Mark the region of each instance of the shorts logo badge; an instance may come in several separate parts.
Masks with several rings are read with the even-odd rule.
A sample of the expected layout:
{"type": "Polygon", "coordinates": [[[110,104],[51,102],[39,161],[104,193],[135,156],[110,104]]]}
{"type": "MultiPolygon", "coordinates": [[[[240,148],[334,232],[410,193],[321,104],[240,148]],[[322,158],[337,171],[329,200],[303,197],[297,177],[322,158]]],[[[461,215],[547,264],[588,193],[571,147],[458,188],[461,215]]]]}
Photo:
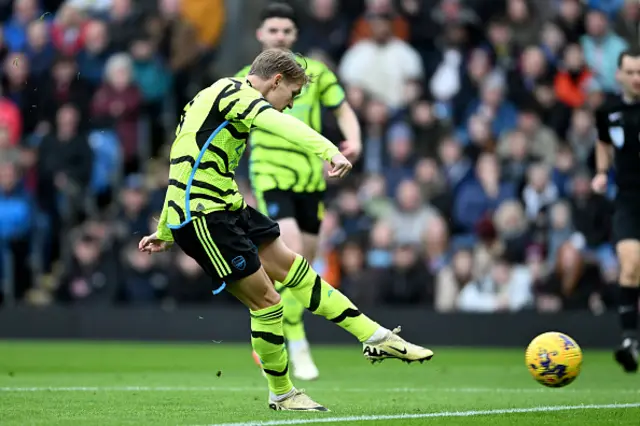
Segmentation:
{"type": "Polygon", "coordinates": [[[236,256],[232,261],[232,265],[237,269],[241,271],[245,269],[246,267],[246,261],[244,257],[242,256],[236,256]]]}
{"type": "Polygon", "coordinates": [[[276,203],[272,203],[267,206],[267,208],[268,214],[271,216],[275,216],[278,214],[279,210],[279,205],[276,203]]]}

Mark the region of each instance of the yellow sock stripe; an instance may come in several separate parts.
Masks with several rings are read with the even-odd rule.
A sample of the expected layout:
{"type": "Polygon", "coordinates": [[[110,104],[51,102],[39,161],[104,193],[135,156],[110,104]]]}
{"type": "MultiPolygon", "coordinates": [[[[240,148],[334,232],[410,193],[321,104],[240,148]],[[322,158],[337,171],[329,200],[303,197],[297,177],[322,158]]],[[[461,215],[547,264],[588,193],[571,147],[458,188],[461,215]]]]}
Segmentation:
{"type": "MultiPolygon", "coordinates": [[[[222,255],[214,241],[210,233],[208,228],[203,224],[202,228],[206,239],[213,251],[213,253],[219,261],[222,269],[225,274],[223,276],[231,275],[231,268],[222,255]]],[[[203,221],[204,223],[204,218],[203,221]]]]}
{"type": "Polygon", "coordinates": [[[208,242],[203,234],[201,227],[203,226],[203,222],[202,218],[195,218],[193,221],[197,237],[200,241],[200,242],[211,261],[214,266],[219,277],[222,278],[225,276],[222,272],[221,266],[212,252],[210,246],[209,248],[208,242]]]}

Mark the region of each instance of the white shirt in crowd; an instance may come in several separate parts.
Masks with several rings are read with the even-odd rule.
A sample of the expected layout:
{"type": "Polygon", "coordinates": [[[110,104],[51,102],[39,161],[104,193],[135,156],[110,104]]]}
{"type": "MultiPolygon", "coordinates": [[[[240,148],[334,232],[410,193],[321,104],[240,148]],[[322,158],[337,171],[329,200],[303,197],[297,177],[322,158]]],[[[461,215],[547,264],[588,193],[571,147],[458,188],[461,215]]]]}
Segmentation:
{"type": "Polygon", "coordinates": [[[339,66],[339,75],[345,84],[359,87],[371,93],[392,108],[404,107],[405,85],[408,81],[421,78],[423,74],[422,60],[417,51],[404,41],[395,38],[383,45],[378,44],[370,40],[362,40],[347,50],[339,66]]]}

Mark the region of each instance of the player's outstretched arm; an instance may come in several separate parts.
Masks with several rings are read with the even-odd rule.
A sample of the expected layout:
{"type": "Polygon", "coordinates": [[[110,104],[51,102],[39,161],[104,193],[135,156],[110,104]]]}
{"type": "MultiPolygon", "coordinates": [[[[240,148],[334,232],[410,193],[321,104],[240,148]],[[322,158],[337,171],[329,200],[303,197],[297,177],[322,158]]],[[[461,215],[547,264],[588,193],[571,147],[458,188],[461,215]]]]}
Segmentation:
{"type": "Polygon", "coordinates": [[[299,145],[303,149],[315,155],[332,164],[333,168],[329,174],[332,177],[343,177],[351,170],[352,166],[350,162],[342,155],[337,147],[330,141],[317,132],[312,129],[301,121],[291,116],[279,112],[273,109],[269,109],[258,115],[253,122],[253,126],[281,137],[299,145]]]}

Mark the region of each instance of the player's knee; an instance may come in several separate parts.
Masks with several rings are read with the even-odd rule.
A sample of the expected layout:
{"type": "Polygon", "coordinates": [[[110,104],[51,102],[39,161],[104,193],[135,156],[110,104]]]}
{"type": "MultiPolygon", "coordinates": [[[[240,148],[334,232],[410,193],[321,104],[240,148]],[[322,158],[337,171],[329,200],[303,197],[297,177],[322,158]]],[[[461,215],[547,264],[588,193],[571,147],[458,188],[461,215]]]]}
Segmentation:
{"type": "Polygon", "coordinates": [[[303,249],[303,243],[302,234],[299,228],[297,221],[293,218],[286,218],[278,221],[280,229],[281,234],[281,238],[288,248],[293,251],[297,253],[301,253],[303,249]]]}
{"type": "Polygon", "coordinates": [[[281,300],[281,296],[275,289],[272,285],[268,285],[261,289],[262,291],[254,293],[253,297],[249,298],[246,304],[248,305],[249,309],[253,311],[265,309],[277,305],[281,300]]]}
{"type": "Polygon", "coordinates": [[[297,254],[293,251],[279,238],[266,246],[260,248],[260,258],[262,265],[270,279],[274,281],[284,282],[296,258],[297,254]]]}

